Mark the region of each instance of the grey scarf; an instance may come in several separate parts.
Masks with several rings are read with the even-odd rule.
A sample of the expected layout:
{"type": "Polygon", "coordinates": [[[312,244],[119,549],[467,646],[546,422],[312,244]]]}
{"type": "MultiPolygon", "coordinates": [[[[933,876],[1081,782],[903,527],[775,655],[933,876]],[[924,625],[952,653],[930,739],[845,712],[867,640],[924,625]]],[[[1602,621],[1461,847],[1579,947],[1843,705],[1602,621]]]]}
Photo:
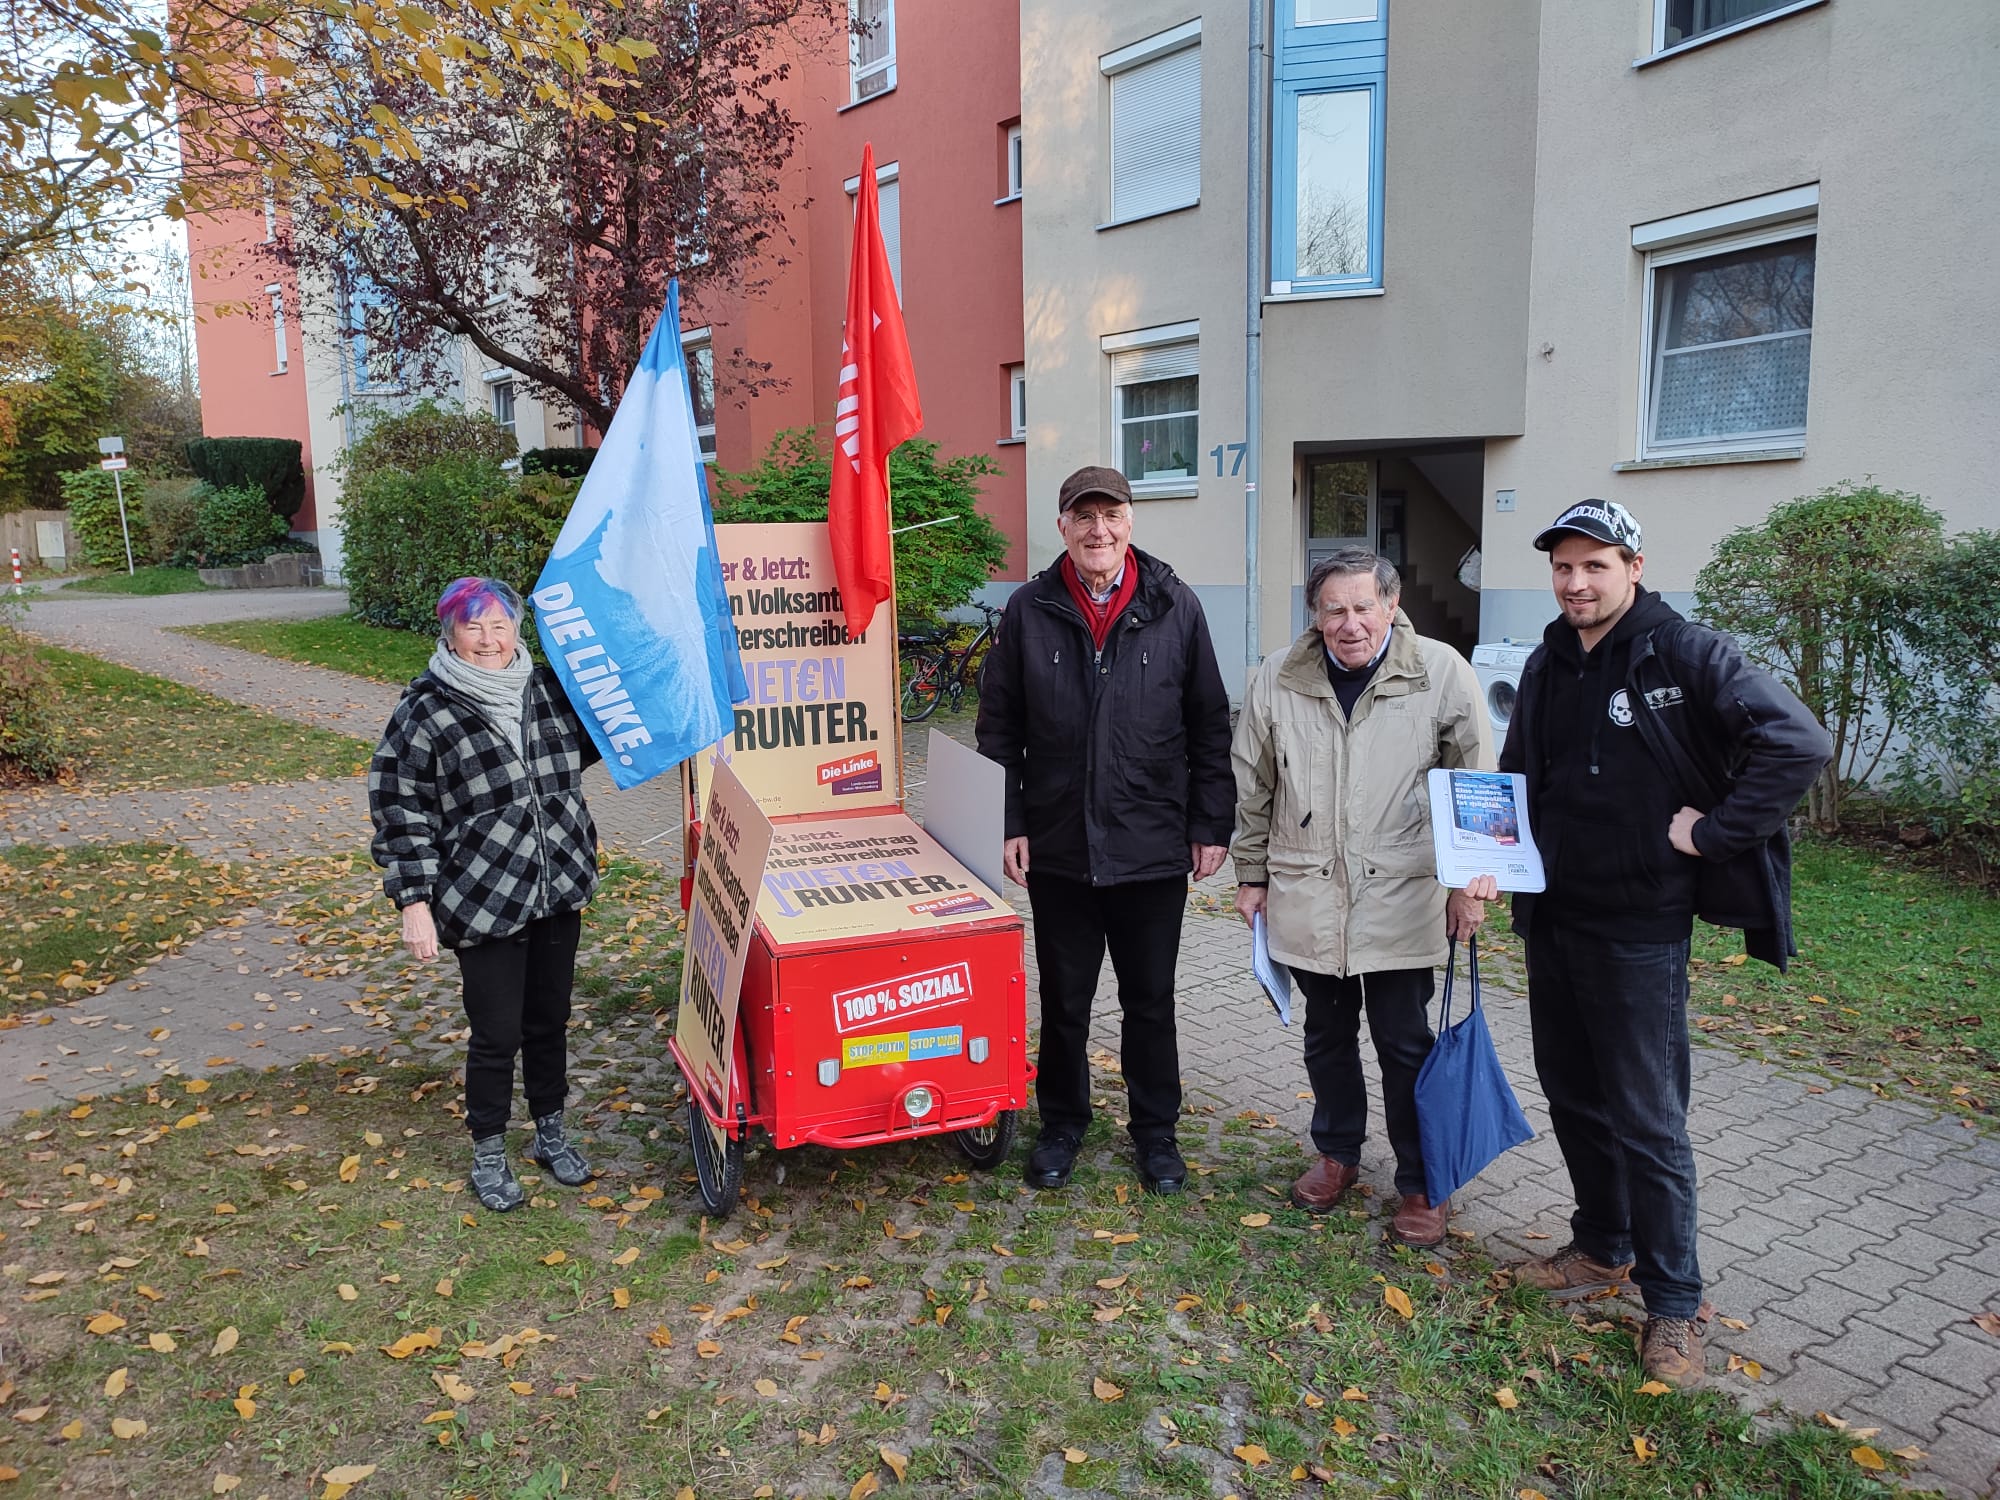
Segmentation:
{"type": "Polygon", "coordinates": [[[510,665],[495,671],[474,666],[453,654],[441,639],[429,662],[429,671],[443,682],[472,700],[495,730],[501,734],[525,757],[523,721],[533,662],[525,646],[518,645],[510,665]]]}

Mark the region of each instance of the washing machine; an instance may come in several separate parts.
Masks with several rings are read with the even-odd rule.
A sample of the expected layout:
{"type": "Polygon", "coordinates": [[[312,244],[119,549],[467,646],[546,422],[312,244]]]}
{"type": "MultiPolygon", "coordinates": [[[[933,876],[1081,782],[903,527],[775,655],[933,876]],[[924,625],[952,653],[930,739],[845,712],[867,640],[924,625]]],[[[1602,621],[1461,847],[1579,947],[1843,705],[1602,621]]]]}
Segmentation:
{"type": "Polygon", "coordinates": [[[1520,675],[1535,647],[1534,643],[1523,643],[1503,638],[1500,642],[1477,645],[1471,657],[1493,730],[1496,752],[1504,742],[1517,698],[1520,675]]]}

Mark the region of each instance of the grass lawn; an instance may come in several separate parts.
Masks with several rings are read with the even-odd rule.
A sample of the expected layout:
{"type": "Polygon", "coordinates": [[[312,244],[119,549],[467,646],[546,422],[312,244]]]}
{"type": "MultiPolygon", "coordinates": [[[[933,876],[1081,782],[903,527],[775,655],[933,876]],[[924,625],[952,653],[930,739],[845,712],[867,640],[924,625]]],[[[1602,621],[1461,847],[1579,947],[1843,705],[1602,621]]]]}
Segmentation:
{"type": "Polygon", "coordinates": [[[148,565],[129,575],[122,571],[111,571],[70,584],[68,589],[79,592],[149,596],[188,592],[208,591],[209,586],[201,581],[195,569],[148,565]]]}
{"type": "Polygon", "coordinates": [[[1568,1312],[1517,1288],[1463,1240],[1426,1254],[1381,1243],[1377,1202],[1317,1222],[1286,1205],[1281,1191],[1301,1162],[1290,1142],[1232,1119],[1206,1140],[1187,1196],[1161,1201],[1137,1191],[1101,1120],[1065,1193],[1029,1194],[1017,1169],[972,1174],[940,1143],[845,1154],[814,1149],[752,1159],[747,1201],[721,1225],[694,1218],[683,1135],[668,1100],[598,1084],[588,1108],[614,1172],[578,1193],[529,1175],[530,1204],[508,1217],[483,1214],[465,1187],[466,1140],[433,1077],[356,1060],[287,1074],[162,1081],[10,1128],[4,1228],[11,1330],[0,1465],[20,1471],[25,1493],[304,1495],[367,1495],[710,1497],[1023,1494],[1036,1480],[1128,1496],[1439,1494],[1620,1497],[1881,1496],[1902,1461],[1824,1426],[1745,1416],[1748,1372],[1716,1373],[1716,1390],[1689,1396],[1642,1390],[1626,1321],[1607,1303],[1568,1312]]]}
{"type": "Polygon", "coordinates": [[[62,717],[79,784],[95,790],[210,786],[238,782],[272,782],[350,776],[364,769],[373,745],[328,730],[305,726],[83,654],[37,644],[34,650],[59,683],[62,717]]]}
{"type": "Polygon", "coordinates": [[[234,621],[182,628],[184,633],[237,648],[342,671],[382,681],[405,683],[425,669],[436,642],[430,635],[370,625],[351,616],[328,616],[308,619],[234,621]]]}
{"type": "Polygon", "coordinates": [[[1990,1122],[2000,1117],[2000,896],[1931,873],[1897,853],[1808,839],[1795,850],[1794,907],[1801,956],[1783,978],[1767,965],[1741,962],[1741,937],[1697,925],[1693,997],[1697,1025],[1716,1040],[1773,1060],[1813,1062],[1883,1092],[1909,1093],[1990,1122]]]}
{"type": "Polygon", "coordinates": [[[0,912],[4,912],[5,947],[0,947],[0,1027],[16,1012],[99,994],[140,967],[175,951],[215,923],[281,886],[329,878],[352,868],[350,861],[315,859],[276,865],[206,865],[178,848],[150,842],[56,848],[16,845],[0,850],[0,912]]]}

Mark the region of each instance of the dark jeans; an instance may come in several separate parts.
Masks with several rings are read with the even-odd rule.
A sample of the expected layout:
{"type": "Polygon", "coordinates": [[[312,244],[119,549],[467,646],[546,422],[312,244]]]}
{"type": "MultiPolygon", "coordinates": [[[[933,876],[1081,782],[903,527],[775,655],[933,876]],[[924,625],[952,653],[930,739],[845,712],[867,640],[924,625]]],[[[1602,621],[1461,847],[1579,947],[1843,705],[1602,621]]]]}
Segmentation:
{"type": "Polygon", "coordinates": [[[1577,1208],[1571,1222],[1575,1245],[1595,1259],[1615,1265],[1631,1261],[1647,1310],[1654,1316],[1693,1317],[1700,1309],[1702,1282],[1697,1249],[1696,1169],[1686,1126],[1691,1082],[1687,1020],[1689,942],[1628,942],[1582,935],[1537,912],[1526,949],[1535,1061],[1556,1136],[1571,1176],[1577,1208]]]}
{"type": "Polygon", "coordinates": [[[1121,1064],[1129,1099],[1131,1137],[1138,1142],[1173,1137],[1181,1105],[1174,1003],[1175,968],[1188,887],[1185,877],[1095,887],[1085,883],[1032,873],[1028,881],[1038,960],[1042,1022],[1036,1093],[1044,1132],[1082,1136],[1091,1119],[1086,1047],[1093,1003],[1107,946],[1116,977],[1123,1018],[1121,1064]]]}
{"type": "Polygon", "coordinates": [[[1414,1093],[1418,1072],[1435,1043],[1427,1014],[1435,983],[1430,969],[1391,970],[1342,978],[1295,968],[1291,971],[1307,1001],[1304,1029],[1304,1059],[1315,1097],[1311,1136],[1321,1155],[1355,1166],[1366,1134],[1367,1100],[1358,1041],[1360,1016],[1365,1004],[1371,1037],[1381,1066],[1387,1134],[1396,1159],[1395,1185],[1401,1195],[1424,1194],[1426,1183],[1414,1093]]]}
{"type": "Polygon", "coordinates": [[[463,980],[463,999],[471,1029],[466,1066],[467,1124],[475,1140],[505,1131],[511,1112],[516,1053],[521,1057],[524,1088],[533,1117],[561,1111],[568,1096],[566,1026],[571,1013],[572,980],[580,930],[580,913],[572,911],[539,919],[511,937],[456,950],[463,980]]]}

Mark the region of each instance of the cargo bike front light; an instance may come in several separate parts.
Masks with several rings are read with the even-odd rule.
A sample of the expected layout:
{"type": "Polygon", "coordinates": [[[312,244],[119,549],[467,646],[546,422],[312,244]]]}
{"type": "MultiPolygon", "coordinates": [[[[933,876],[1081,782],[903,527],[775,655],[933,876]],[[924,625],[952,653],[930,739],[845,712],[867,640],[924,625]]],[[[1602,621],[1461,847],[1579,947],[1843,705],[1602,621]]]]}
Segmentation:
{"type": "Polygon", "coordinates": [[[930,1088],[920,1085],[910,1089],[902,1098],[903,1109],[912,1121],[921,1121],[932,1113],[937,1103],[936,1097],[930,1088]]]}

